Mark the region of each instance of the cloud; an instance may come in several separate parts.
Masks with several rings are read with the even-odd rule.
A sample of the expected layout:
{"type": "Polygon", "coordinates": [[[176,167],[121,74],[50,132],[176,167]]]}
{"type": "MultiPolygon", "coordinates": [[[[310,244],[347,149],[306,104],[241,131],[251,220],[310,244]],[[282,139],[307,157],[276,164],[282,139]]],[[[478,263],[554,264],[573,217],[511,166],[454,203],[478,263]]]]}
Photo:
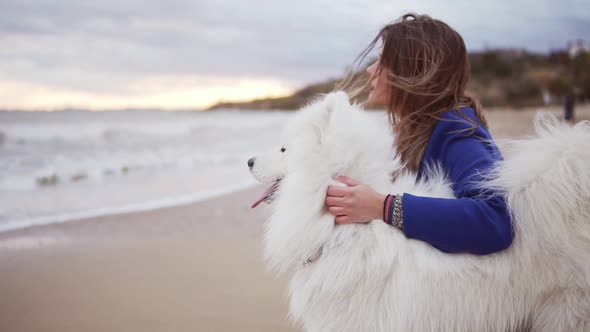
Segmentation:
{"type": "MultiPolygon", "coordinates": [[[[372,1],[301,0],[294,2],[261,0],[239,1],[201,1],[178,0],[171,1],[105,0],[99,2],[54,0],[3,0],[0,7],[0,76],[4,82],[19,82],[80,95],[94,95],[96,100],[106,95],[124,99],[133,96],[135,87],[154,77],[176,78],[180,81],[187,77],[217,78],[230,86],[239,86],[239,81],[280,82],[272,85],[290,89],[312,82],[341,75],[382,26],[408,11],[427,13],[448,23],[461,33],[469,49],[481,49],[487,47],[524,47],[539,51],[564,46],[567,40],[575,38],[590,38],[590,6],[583,1],[573,0],[560,2],[540,1],[517,1],[476,2],[460,0],[411,2],[386,0],[372,1]]],[[[231,99],[236,90],[228,90],[226,99],[231,99]]]]}
{"type": "Polygon", "coordinates": [[[135,108],[159,108],[172,110],[205,108],[214,103],[227,100],[227,96],[231,96],[232,101],[246,101],[256,97],[274,97],[285,96],[292,88],[285,86],[281,81],[258,79],[247,79],[231,80],[216,78],[204,79],[200,77],[178,76],[159,76],[146,78],[133,82],[125,93],[95,92],[88,92],[27,82],[9,81],[0,81],[0,99],[6,109],[49,110],[69,108],[97,110],[135,108]]]}

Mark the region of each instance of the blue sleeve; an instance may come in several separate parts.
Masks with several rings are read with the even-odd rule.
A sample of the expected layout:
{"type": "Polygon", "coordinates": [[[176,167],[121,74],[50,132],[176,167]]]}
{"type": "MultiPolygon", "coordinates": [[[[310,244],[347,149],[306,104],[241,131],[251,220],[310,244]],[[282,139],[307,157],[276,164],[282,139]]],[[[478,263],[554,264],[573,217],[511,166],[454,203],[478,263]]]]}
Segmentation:
{"type": "Polygon", "coordinates": [[[435,145],[439,147],[438,160],[446,171],[452,183],[455,199],[446,199],[416,196],[407,193],[403,194],[403,207],[404,231],[407,237],[427,242],[442,251],[451,253],[466,252],[480,255],[493,253],[505,249],[511,245],[513,237],[513,230],[510,215],[502,195],[481,195],[472,182],[478,180],[481,172],[485,172],[501,156],[495,145],[481,140],[477,136],[491,140],[488,130],[480,126],[475,133],[466,136],[465,133],[450,133],[451,131],[464,128],[456,123],[445,123],[441,121],[442,133],[437,136],[435,145]]]}

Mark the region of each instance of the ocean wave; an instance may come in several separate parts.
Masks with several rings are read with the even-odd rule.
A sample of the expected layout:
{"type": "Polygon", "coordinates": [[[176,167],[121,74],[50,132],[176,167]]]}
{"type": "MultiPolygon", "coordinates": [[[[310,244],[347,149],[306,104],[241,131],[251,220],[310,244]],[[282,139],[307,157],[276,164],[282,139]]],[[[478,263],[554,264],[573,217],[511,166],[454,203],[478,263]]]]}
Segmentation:
{"type": "Polygon", "coordinates": [[[259,114],[249,115],[238,115],[234,113],[225,115],[188,117],[164,117],[158,121],[154,119],[115,122],[111,121],[83,121],[78,123],[58,122],[31,123],[27,122],[8,123],[2,130],[4,137],[9,136],[11,141],[32,142],[36,143],[51,142],[82,142],[121,141],[139,139],[171,139],[183,137],[187,138],[197,136],[201,134],[215,133],[219,134],[265,128],[280,127],[286,118],[286,114],[267,114],[263,116],[259,114]]]}
{"type": "Polygon", "coordinates": [[[270,146],[278,135],[285,114],[225,112],[217,112],[206,114],[152,113],[75,113],[0,114],[0,130],[3,142],[0,148],[0,225],[9,217],[20,220],[29,217],[127,203],[212,189],[238,182],[250,176],[246,163],[249,158],[270,146]]]}
{"type": "MultiPolygon", "coordinates": [[[[61,162],[50,166],[46,166],[36,171],[32,172],[30,181],[39,187],[47,187],[71,184],[84,181],[101,181],[104,177],[123,176],[133,172],[157,172],[164,169],[192,169],[196,171],[200,169],[220,165],[245,164],[245,160],[249,159],[249,154],[229,154],[221,153],[202,155],[190,155],[174,153],[163,158],[136,155],[130,158],[120,159],[116,156],[112,159],[67,160],[61,159],[61,162]]],[[[5,183],[0,178],[0,189],[6,189],[5,183]]],[[[27,189],[31,186],[25,183],[23,189],[27,189]]],[[[9,185],[14,190],[14,183],[9,185]]],[[[12,176],[8,172],[7,177],[12,176]]]]}

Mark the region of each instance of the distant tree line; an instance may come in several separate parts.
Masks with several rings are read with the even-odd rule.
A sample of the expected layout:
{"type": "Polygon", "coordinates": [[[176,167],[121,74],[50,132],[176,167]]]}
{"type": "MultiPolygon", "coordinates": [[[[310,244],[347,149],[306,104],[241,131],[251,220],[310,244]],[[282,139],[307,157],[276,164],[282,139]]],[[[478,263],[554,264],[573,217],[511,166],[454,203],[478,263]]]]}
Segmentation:
{"type": "MultiPolygon", "coordinates": [[[[561,104],[568,94],[575,94],[578,101],[590,101],[590,52],[581,52],[572,57],[566,50],[554,51],[548,54],[539,54],[516,49],[499,49],[470,53],[471,75],[468,90],[477,96],[485,107],[513,107],[536,106],[546,104],[561,104]]],[[[327,81],[310,85],[298,90],[292,96],[277,98],[265,98],[239,103],[225,102],[214,105],[211,109],[222,108],[257,109],[265,110],[272,109],[296,109],[302,106],[317,94],[331,92],[342,79],[332,79],[327,81]]],[[[355,74],[355,78],[361,77],[365,69],[364,68],[355,74]]],[[[360,97],[368,95],[366,90],[360,97]]]]}
{"type": "Polygon", "coordinates": [[[554,51],[547,55],[531,53],[525,51],[511,50],[490,50],[470,55],[472,79],[468,88],[477,95],[485,106],[525,106],[561,103],[568,94],[575,94],[579,100],[590,100],[590,52],[581,52],[571,58],[567,51],[554,51]]]}

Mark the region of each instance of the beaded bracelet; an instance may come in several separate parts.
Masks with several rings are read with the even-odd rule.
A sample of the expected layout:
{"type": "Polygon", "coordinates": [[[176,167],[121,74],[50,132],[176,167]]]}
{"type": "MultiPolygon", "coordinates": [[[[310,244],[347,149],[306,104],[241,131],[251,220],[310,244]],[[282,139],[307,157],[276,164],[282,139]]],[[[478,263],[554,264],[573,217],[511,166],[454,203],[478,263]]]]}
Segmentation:
{"type": "Polygon", "coordinates": [[[383,219],[386,224],[393,226],[403,231],[403,200],[401,194],[397,194],[393,195],[387,195],[384,201],[384,208],[383,219]]]}
{"type": "Polygon", "coordinates": [[[402,195],[400,194],[396,194],[394,203],[393,208],[393,215],[391,223],[391,225],[397,228],[402,231],[404,230],[403,219],[403,202],[402,195]]]}

